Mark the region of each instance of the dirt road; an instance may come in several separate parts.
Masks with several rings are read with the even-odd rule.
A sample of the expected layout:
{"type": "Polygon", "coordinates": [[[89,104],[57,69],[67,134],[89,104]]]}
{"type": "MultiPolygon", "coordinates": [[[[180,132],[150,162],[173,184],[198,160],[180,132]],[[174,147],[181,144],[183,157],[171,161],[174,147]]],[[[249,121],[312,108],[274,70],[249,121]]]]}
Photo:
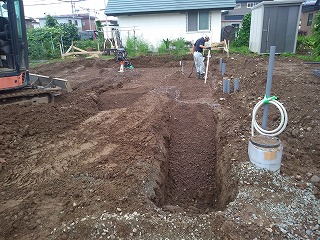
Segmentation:
{"type": "MultiPolygon", "coordinates": [[[[73,93],[58,97],[54,103],[46,105],[0,105],[0,239],[244,239],[320,239],[320,206],[319,202],[320,176],[319,78],[312,74],[315,66],[293,58],[276,57],[272,91],[286,107],[289,117],[288,127],[280,136],[284,148],[280,174],[257,169],[249,162],[247,150],[251,127],[251,113],[254,106],[264,95],[267,75],[268,56],[251,56],[215,54],[211,60],[207,83],[195,78],[194,72],[189,79],[192,63],[191,56],[181,59],[170,56],[148,56],[132,59],[133,68],[119,74],[118,62],[95,59],[75,59],[34,68],[31,72],[69,79],[73,88],[73,93]],[[227,65],[226,77],[240,79],[240,91],[228,95],[222,93],[222,77],[219,71],[219,60],[220,56],[227,65]],[[185,64],[182,72],[180,60],[185,64]]],[[[269,122],[276,126],[279,121],[279,114],[271,107],[269,122]]]]}

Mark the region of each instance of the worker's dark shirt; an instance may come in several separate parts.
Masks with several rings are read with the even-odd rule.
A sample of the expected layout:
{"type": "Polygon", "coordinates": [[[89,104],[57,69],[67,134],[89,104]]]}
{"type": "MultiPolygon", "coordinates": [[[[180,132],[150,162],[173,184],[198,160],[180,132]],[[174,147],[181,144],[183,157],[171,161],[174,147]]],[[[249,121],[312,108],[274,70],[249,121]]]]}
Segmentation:
{"type": "Polygon", "coordinates": [[[194,45],[195,47],[195,51],[199,52],[203,52],[203,50],[200,46],[200,45],[204,46],[205,44],[205,39],[202,37],[200,38],[196,41],[194,45]]]}

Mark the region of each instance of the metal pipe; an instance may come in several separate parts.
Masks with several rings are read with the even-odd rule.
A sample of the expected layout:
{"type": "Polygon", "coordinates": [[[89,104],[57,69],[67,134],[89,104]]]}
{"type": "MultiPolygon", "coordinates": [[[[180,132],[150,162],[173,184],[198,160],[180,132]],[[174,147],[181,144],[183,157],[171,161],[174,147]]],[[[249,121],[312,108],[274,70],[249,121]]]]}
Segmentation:
{"type": "Polygon", "coordinates": [[[226,93],[227,91],[227,80],[225,79],[223,79],[223,93],[226,93]]]}
{"type": "Polygon", "coordinates": [[[220,58],[219,65],[219,70],[221,73],[222,69],[222,58],[220,58]]]}
{"type": "MultiPolygon", "coordinates": [[[[265,97],[268,98],[270,97],[271,89],[272,85],[272,81],[274,65],[275,54],[276,46],[271,46],[270,49],[269,61],[268,70],[267,80],[265,97]]],[[[262,127],[265,131],[267,129],[267,125],[268,115],[269,104],[265,104],[264,107],[263,117],[262,122],[262,127]]]]}
{"type": "Polygon", "coordinates": [[[221,73],[223,77],[226,71],[226,63],[222,63],[222,68],[221,73]]]}
{"type": "Polygon", "coordinates": [[[226,84],[227,85],[226,89],[226,93],[230,94],[230,79],[227,79],[226,84]]]}
{"type": "Polygon", "coordinates": [[[238,78],[235,78],[234,83],[234,94],[240,87],[240,82],[238,78]]]}

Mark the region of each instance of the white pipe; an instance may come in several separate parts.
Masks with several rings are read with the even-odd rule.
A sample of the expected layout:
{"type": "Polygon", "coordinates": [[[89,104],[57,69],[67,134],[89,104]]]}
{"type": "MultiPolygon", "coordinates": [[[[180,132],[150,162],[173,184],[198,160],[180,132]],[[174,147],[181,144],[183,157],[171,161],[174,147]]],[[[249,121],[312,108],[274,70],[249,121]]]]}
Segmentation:
{"type": "Polygon", "coordinates": [[[207,62],[205,76],[205,81],[204,81],[206,84],[208,74],[208,70],[209,62],[210,56],[211,58],[210,49],[208,52],[207,59],[208,57],[207,62]]]}
{"type": "Polygon", "coordinates": [[[276,100],[271,98],[270,98],[268,102],[276,106],[280,112],[281,116],[281,120],[279,125],[276,129],[269,131],[264,129],[259,126],[256,120],[256,115],[259,108],[264,104],[266,99],[264,99],[258,102],[254,108],[252,114],[252,119],[251,132],[252,136],[254,136],[254,132],[255,130],[259,133],[263,135],[270,136],[276,136],[283,132],[288,122],[288,116],[286,110],[282,104],[276,100]]]}

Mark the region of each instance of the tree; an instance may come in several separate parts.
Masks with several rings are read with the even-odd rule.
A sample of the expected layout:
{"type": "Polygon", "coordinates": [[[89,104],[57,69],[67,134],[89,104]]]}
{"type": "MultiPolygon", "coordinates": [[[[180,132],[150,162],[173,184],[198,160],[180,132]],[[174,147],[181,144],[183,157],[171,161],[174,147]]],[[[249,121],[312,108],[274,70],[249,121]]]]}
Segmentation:
{"type": "Polygon", "coordinates": [[[80,39],[77,27],[71,24],[58,24],[55,19],[51,17],[49,17],[45,27],[41,28],[33,29],[29,29],[27,33],[28,41],[29,58],[34,59],[38,59],[60,57],[60,43],[64,48],[65,51],[72,43],[72,42],[80,39]],[[49,27],[50,23],[54,25],[54,27],[49,27]],[[50,20],[54,19],[55,21],[50,20]]]}
{"type": "Polygon", "coordinates": [[[242,27],[240,28],[238,36],[234,43],[234,44],[236,47],[245,46],[249,46],[250,35],[251,19],[251,13],[249,13],[245,15],[242,21],[242,27]]]}
{"type": "Polygon", "coordinates": [[[57,20],[53,17],[50,15],[46,15],[46,22],[45,26],[48,27],[55,27],[59,25],[57,20]]]}
{"type": "Polygon", "coordinates": [[[98,37],[99,41],[102,42],[104,41],[103,29],[102,24],[100,20],[97,20],[96,22],[98,37]]]}
{"type": "Polygon", "coordinates": [[[62,23],[64,24],[59,24],[60,34],[62,37],[63,45],[66,46],[70,46],[72,43],[72,41],[80,40],[79,32],[77,27],[75,25],[71,24],[62,23]]]}
{"type": "Polygon", "coordinates": [[[314,45],[314,51],[317,56],[320,56],[320,12],[318,12],[315,17],[313,21],[313,35],[315,40],[314,45]]]}

